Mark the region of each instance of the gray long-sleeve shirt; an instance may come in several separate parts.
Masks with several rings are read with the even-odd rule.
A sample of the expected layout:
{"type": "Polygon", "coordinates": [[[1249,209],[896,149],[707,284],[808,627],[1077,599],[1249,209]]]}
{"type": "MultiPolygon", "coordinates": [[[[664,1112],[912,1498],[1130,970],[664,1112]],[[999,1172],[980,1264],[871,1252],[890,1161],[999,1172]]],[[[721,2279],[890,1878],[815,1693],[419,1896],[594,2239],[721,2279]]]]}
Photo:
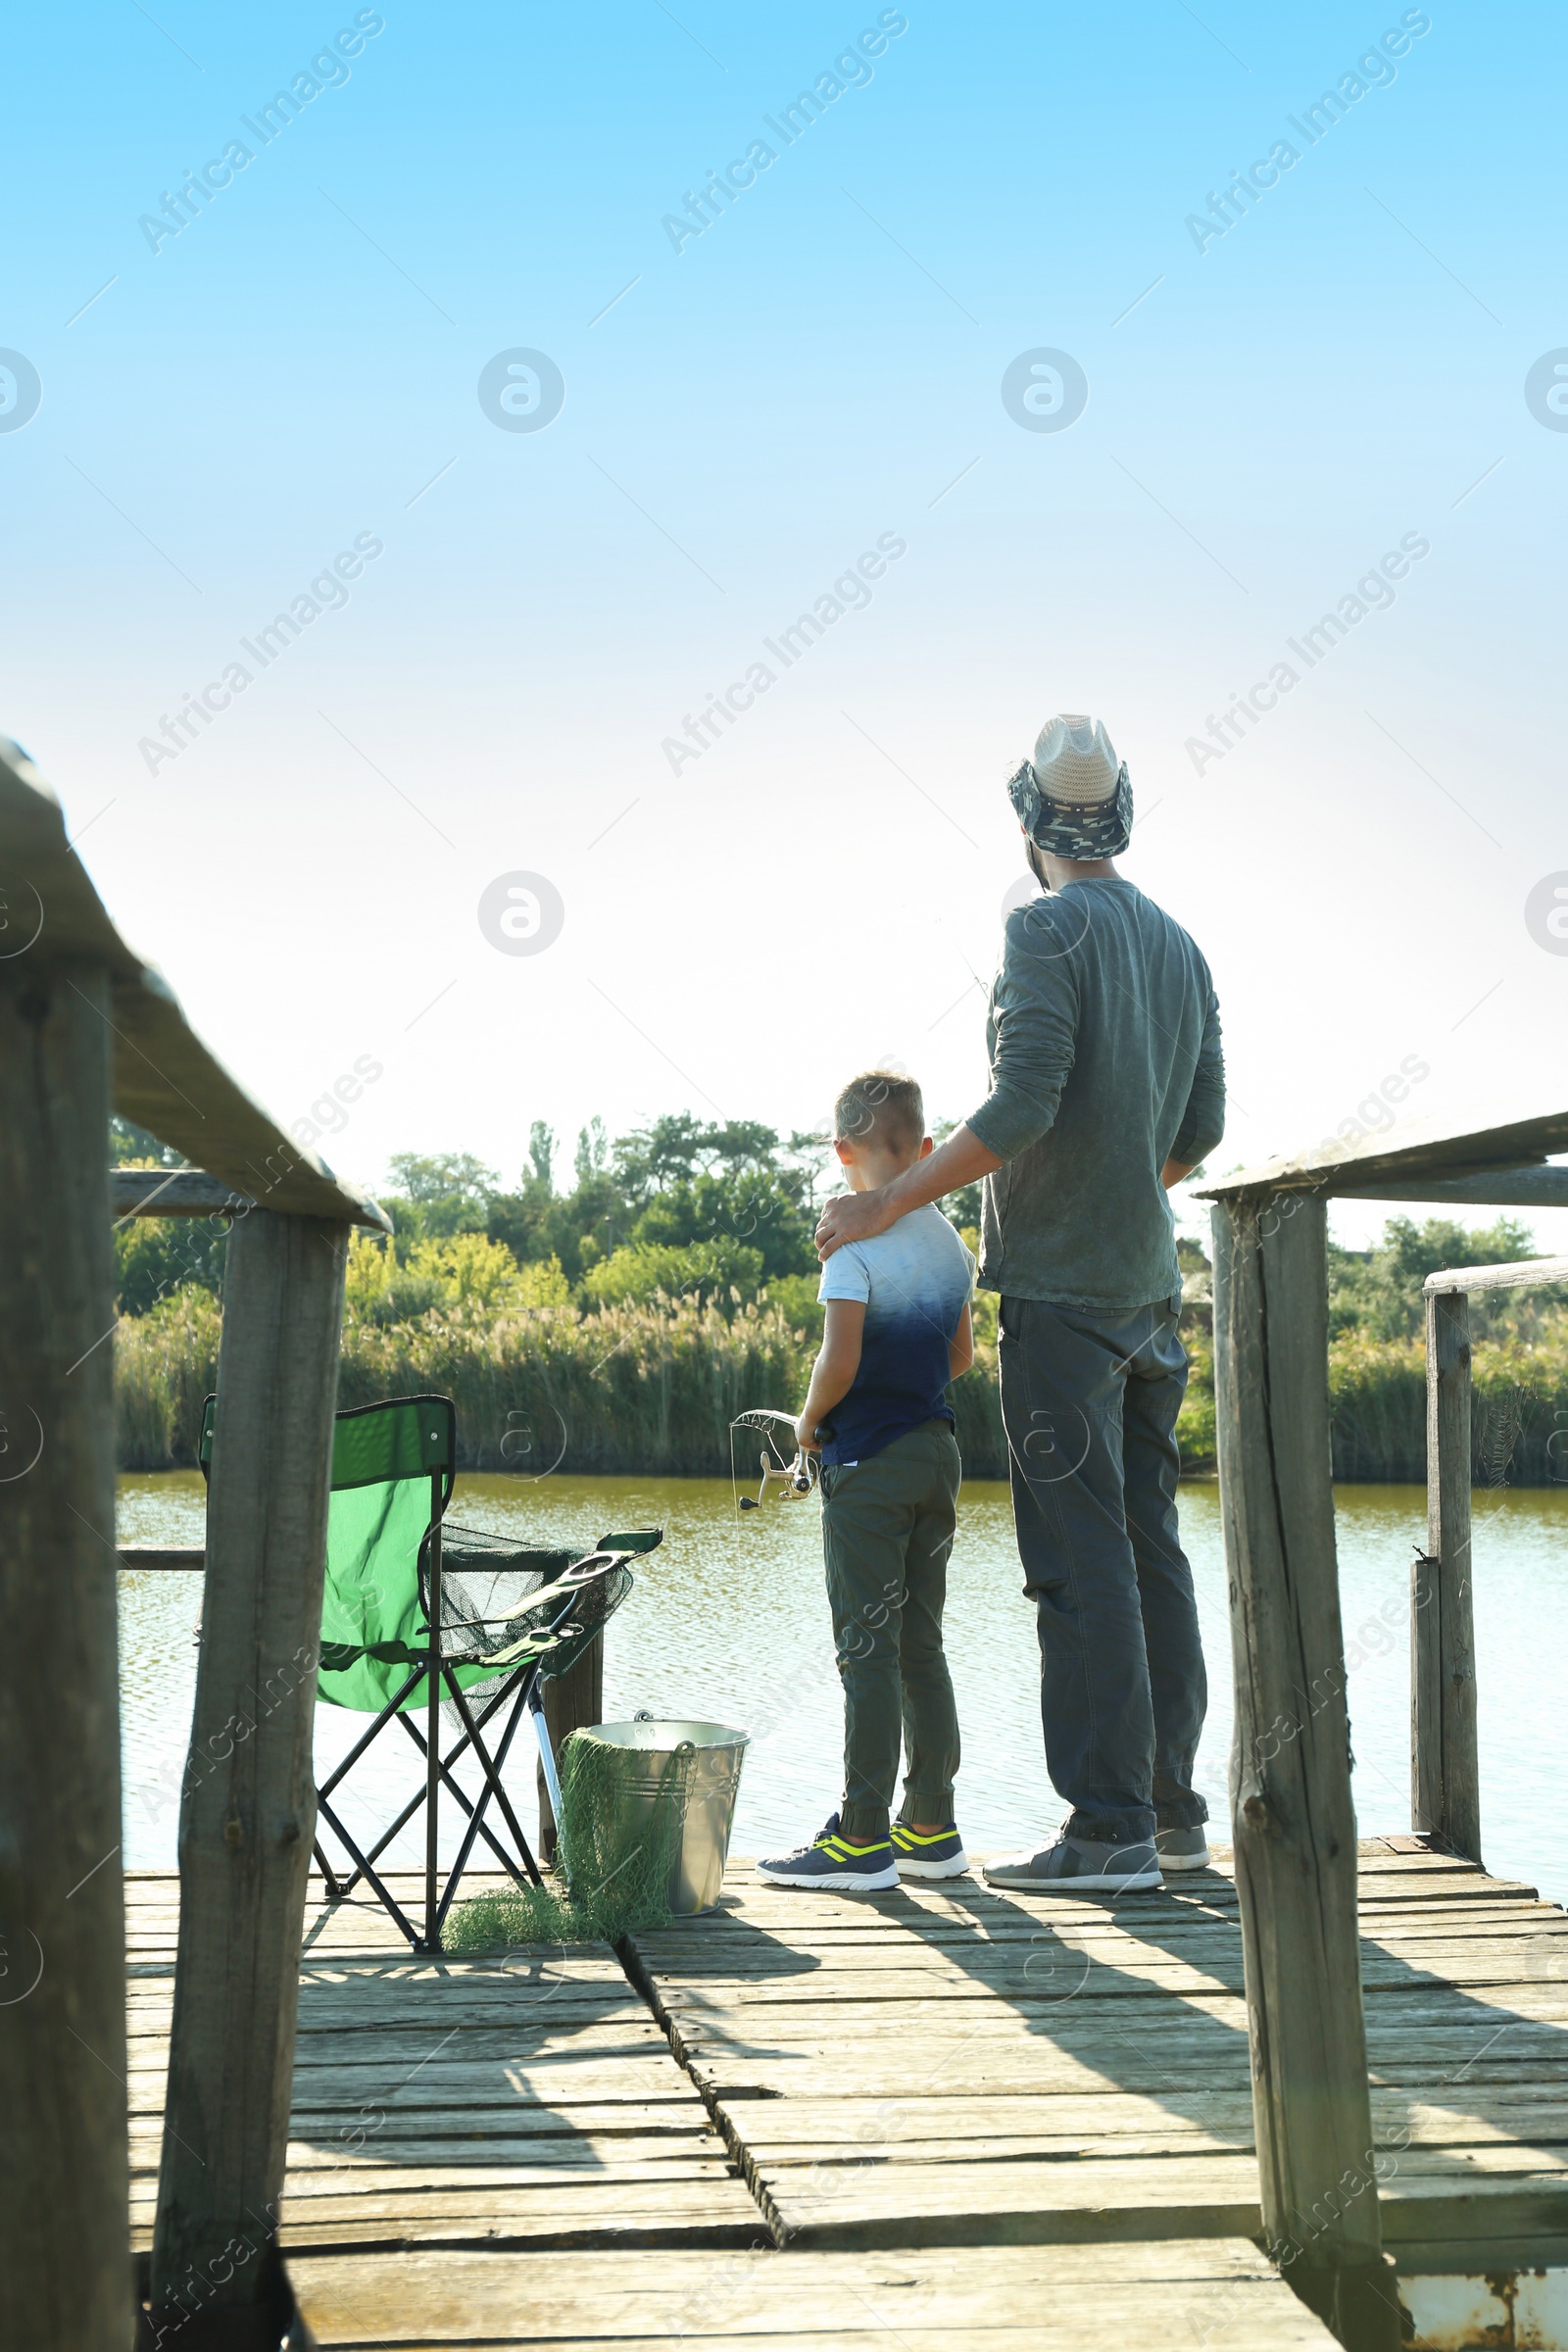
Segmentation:
{"type": "Polygon", "coordinates": [[[984,1146],[1007,1164],[986,1180],[979,1281],[986,1287],[1020,1298],[1099,1310],[1127,1310],[1172,1296],[1180,1285],[1172,1218],[1159,1172],[1171,1156],[1192,1165],[1211,1152],[1224,1132],[1224,1074],[1217,1002],[1206,962],[1187,933],[1130,882],[1118,877],[1077,882],[1015,910],[1007,919],[1002,959],[991,993],[987,1037],[993,1092],[966,1123],[984,1146]]]}

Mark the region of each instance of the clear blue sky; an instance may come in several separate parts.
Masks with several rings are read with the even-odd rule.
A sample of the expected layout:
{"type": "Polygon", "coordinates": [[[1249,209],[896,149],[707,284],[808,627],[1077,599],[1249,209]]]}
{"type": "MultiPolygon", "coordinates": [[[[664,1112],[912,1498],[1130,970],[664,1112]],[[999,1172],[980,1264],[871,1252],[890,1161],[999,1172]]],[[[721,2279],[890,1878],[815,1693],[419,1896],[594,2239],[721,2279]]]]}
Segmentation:
{"type": "MultiPolygon", "coordinates": [[[[1408,1059],[1429,1065],[1409,1108],[1561,1097],[1568,962],[1531,936],[1526,899],[1568,860],[1558,711],[1567,439],[1526,404],[1527,371],[1568,339],[1556,172],[1566,25],[1545,6],[659,6],[226,10],[108,0],[11,23],[2,346],[37,370],[37,414],[1,436],[7,725],[60,789],[105,899],[245,1081],[289,1123],[362,1056],[382,1066],[326,1155],[370,1182],[394,1149],[470,1149],[514,1175],[531,1118],[622,1125],[666,1107],[810,1125],[854,1065],[897,1055],[954,1116],[984,1092],[982,1015],[1003,896],[1022,868],[1002,784],[1055,709],[1097,711],[1130,764],[1142,821],[1125,869],[1193,929],[1216,969],[1237,1102],[1222,1165],[1321,1136],[1408,1059]],[[1028,430],[1003,401],[1004,371],[1036,350],[1066,352],[1088,379],[1087,407],[1065,430],[1028,430]],[[538,955],[499,954],[479,926],[486,886],[520,870],[560,893],[561,934],[538,955]],[[565,396],[542,429],[503,429],[478,395],[487,364],[518,349],[547,355],[565,396]],[[1299,677],[1220,758],[1189,748],[1280,662],[1299,677]],[[665,747],[736,681],[756,699],[696,758],[665,747]],[[265,665],[241,647],[299,599],[324,608],[265,665]],[[847,607],[789,665],[764,647],[823,598],[847,607]],[[1325,614],[1379,600],[1312,665],[1287,649],[1325,614]],[[207,686],[220,709],[173,757],[162,730],[207,686]],[[1258,164],[1246,210],[1218,234],[1209,200],[1258,164]],[[1384,593],[1356,586],[1413,540],[1428,547],[1384,593]],[[209,165],[206,202],[176,229],[164,206],[209,165]],[[702,226],[689,200],[734,164],[725,209],[702,226]]],[[[30,394],[0,374],[0,427],[30,394]]]]}

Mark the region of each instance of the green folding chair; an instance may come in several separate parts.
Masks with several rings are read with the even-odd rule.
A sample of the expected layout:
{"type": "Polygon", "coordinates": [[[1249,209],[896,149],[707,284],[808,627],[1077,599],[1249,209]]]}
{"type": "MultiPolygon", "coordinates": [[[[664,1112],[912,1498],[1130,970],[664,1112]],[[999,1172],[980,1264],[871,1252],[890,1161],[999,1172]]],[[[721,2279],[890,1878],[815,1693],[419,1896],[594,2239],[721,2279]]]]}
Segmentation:
{"type": "MultiPolygon", "coordinates": [[[[481,1838],[515,1883],[540,1885],[540,1871],[501,1778],[515,1734],[525,1716],[532,1727],[551,1802],[560,1818],[560,1787],[544,1713],[542,1685],[570,1670],[633,1587],[627,1558],[656,1548],[662,1529],[611,1534],[587,1552],[522,1545],[444,1521],[457,1466],[455,1411],[450,1397],[426,1395],[345,1410],[335,1417],[318,1690],[325,1702],[374,1716],[368,1728],[317,1791],[318,1815],[350,1858],[350,1871],[333,1870],[318,1836],[314,1850],[331,1900],[344,1899],[364,1879],[416,1951],[439,1951],[442,1927],[476,1842],[481,1838]],[[393,1721],[399,1722],[425,1758],[425,1783],[368,1850],[363,1852],[330,1801],[347,1775],[393,1721]],[[422,1805],[427,1809],[423,1933],[407,1917],[374,1865],[422,1805]],[[443,1786],[468,1819],[459,1851],[443,1887],[438,1861],[439,1793],[443,1786]],[[458,1783],[452,1767],[471,1748],[483,1782],[476,1800],[458,1783]],[[514,1847],[511,1852],[487,1817],[492,1798],[514,1847]],[[484,1730],[507,1709],[493,1752],[484,1730]],[[442,1719],[462,1736],[442,1752],[442,1719]]],[[[208,1473],[216,1424],[216,1398],[206,1399],[199,1457],[208,1473]]]]}

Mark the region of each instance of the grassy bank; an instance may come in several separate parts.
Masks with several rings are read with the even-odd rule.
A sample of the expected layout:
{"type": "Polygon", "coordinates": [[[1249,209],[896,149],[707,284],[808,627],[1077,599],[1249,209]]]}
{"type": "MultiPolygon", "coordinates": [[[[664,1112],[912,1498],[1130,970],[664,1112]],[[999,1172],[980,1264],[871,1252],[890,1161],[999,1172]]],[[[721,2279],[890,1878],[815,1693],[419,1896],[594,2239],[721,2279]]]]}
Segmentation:
{"type": "MultiPolygon", "coordinates": [[[[798,1405],[817,1341],[815,1312],[764,1293],[754,1302],[723,1308],[695,1299],[592,1308],[458,1298],[406,1320],[378,1319],[373,1303],[352,1299],[343,1342],[340,1403],[354,1406],[398,1394],[437,1391],[455,1397],[464,1467],[536,1475],[549,1471],[727,1476],[729,1420],[746,1405],[798,1405]]],[[[192,1286],[121,1322],[117,1348],[120,1459],[123,1469],[157,1469],[193,1464],[202,1400],[215,1385],[221,1309],[209,1292],[192,1286]]],[[[1568,1445],[1568,1334],[1557,1327],[1536,1341],[1479,1341],[1475,1351],[1477,1483],[1546,1484],[1567,1474],[1568,1445]]],[[[1335,1476],[1348,1480],[1418,1481],[1425,1477],[1425,1381],[1419,1340],[1375,1341],[1355,1330],[1333,1340],[1330,1356],[1335,1476]]],[[[966,1468],[973,1477],[1004,1478],[1007,1461],[997,1397],[995,1300],[978,1302],[976,1366],[953,1390],[966,1468]]],[[[1193,1372],[1179,1429],[1185,1468],[1198,1473],[1214,1467],[1211,1342],[1195,1317],[1186,1335],[1193,1372]]]]}

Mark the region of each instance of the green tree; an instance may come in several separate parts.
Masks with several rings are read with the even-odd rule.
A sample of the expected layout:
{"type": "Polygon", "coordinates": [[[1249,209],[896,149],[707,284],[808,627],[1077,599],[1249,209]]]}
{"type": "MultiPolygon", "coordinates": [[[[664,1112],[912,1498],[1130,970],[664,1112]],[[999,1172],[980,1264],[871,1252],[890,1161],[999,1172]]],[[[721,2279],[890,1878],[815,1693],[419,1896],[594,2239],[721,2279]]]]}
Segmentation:
{"type": "Polygon", "coordinates": [[[384,1198],[393,1206],[399,1246],[420,1239],[486,1230],[490,1207],[500,1191],[500,1175],[467,1153],[425,1155],[404,1152],[391,1155],[388,1164],[393,1181],[384,1198]]]}
{"type": "Polygon", "coordinates": [[[228,1226],[222,1218],[130,1217],[115,1228],[114,1241],[118,1271],[118,1303],[121,1314],[141,1316],[182,1288],[197,1287],[220,1298],[222,1293],[228,1226]]]}
{"type": "Polygon", "coordinates": [[[111,1165],[138,1165],[172,1169],[189,1165],[181,1154],[162,1143],[149,1132],[116,1114],[111,1116],[109,1124],[109,1159],[111,1165]]]}
{"type": "Polygon", "coordinates": [[[612,1176],[600,1172],[580,1181],[571,1195],[555,1194],[530,1171],[515,1194],[497,1196],[491,1202],[485,1228],[491,1240],[505,1244],[523,1264],[557,1258],[573,1286],[580,1281],[586,1266],[608,1255],[628,1237],[637,1212],[612,1176]]]}
{"type": "MultiPolygon", "coordinates": [[[[227,1223],[218,1219],[178,1217],[134,1217],[117,1225],[114,1232],[119,1311],[123,1315],[143,1315],[181,1288],[192,1285],[220,1298],[227,1237],[227,1223]]],[[[139,1166],[171,1171],[189,1164],[181,1154],[145,1130],[115,1114],[109,1122],[109,1158],[111,1166],[139,1166]]]]}
{"type": "Polygon", "coordinates": [[[815,1222],[788,1176],[771,1169],[725,1167],[720,1173],[704,1173],[689,1181],[678,1181],[654,1197],[632,1227],[633,1244],[682,1248],[733,1241],[757,1254],[760,1280],[813,1270],[817,1263],[812,1237],[815,1222]]]}
{"type": "MultiPolygon", "coordinates": [[[[1388,1220],[1381,1242],[1368,1251],[1353,1251],[1329,1244],[1329,1298],[1331,1337],[1355,1329],[1380,1342],[1417,1337],[1423,1330],[1422,1287],[1427,1276],[1440,1270],[1525,1259],[1535,1254],[1532,1231],[1517,1219],[1501,1215],[1492,1226],[1470,1232],[1451,1219],[1431,1218],[1418,1227],[1406,1216],[1388,1220]]],[[[1485,1329],[1515,1331],[1540,1313],[1529,1295],[1487,1293],[1471,1302],[1485,1329]]]]}
{"type": "Polygon", "coordinates": [[[611,1146],[605,1121],[597,1114],[579,1131],[574,1160],[574,1171],[579,1187],[605,1172],[609,1165],[611,1146]]]}

